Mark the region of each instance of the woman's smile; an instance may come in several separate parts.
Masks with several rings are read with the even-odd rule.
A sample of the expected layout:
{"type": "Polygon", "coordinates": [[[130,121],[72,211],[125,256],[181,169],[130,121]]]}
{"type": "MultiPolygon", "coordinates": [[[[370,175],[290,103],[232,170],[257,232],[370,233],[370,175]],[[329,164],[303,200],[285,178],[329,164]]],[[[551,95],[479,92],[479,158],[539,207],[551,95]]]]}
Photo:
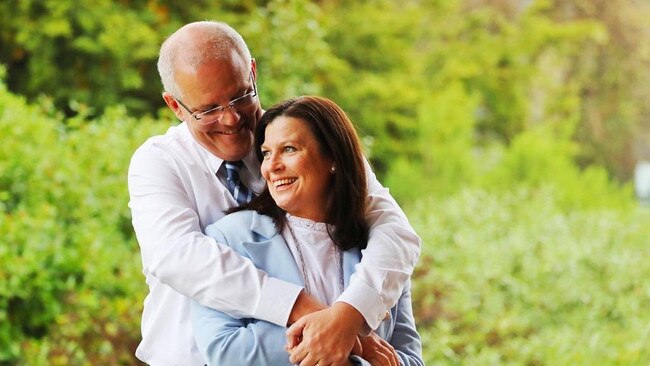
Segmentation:
{"type": "Polygon", "coordinates": [[[262,175],[266,181],[271,195],[279,207],[291,215],[310,219],[316,221],[323,221],[328,205],[332,180],[331,165],[331,159],[323,154],[317,140],[306,122],[297,118],[280,116],[268,125],[265,131],[264,142],[261,147],[261,152],[264,157],[261,166],[262,175]]]}
{"type": "Polygon", "coordinates": [[[274,180],[273,182],[273,186],[274,186],[276,190],[284,189],[291,185],[298,180],[296,179],[298,178],[286,178],[284,179],[274,180]]]}

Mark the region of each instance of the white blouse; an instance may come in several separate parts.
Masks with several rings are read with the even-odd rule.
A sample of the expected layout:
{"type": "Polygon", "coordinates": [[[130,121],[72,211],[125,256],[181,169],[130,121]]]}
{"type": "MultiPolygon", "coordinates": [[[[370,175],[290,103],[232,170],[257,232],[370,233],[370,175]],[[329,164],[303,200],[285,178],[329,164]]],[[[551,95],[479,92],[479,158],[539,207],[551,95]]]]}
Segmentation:
{"type": "MultiPolygon", "coordinates": [[[[314,297],[325,304],[330,305],[336,301],[343,290],[342,256],[340,251],[328,234],[327,224],[313,221],[308,219],[298,217],[287,214],[287,224],[283,230],[282,234],[288,246],[305,281],[305,289],[314,297]]],[[[329,225],[331,231],[334,227],[329,225]]]]}

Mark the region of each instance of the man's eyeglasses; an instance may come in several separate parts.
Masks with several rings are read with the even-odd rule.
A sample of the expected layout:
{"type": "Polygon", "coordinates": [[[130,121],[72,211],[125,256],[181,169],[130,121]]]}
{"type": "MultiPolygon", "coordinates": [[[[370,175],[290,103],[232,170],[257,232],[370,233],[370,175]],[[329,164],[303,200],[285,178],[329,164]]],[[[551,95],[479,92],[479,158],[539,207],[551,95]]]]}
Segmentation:
{"type": "Polygon", "coordinates": [[[232,108],[236,111],[252,106],[257,95],[256,83],[251,72],[250,75],[250,79],[253,85],[253,91],[247,93],[230,101],[226,106],[219,106],[203,111],[193,111],[189,108],[179,99],[175,97],[174,98],[181,106],[191,114],[193,118],[201,124],[205,125],[220,121],[222,118],[227,108],[232,108]]]}

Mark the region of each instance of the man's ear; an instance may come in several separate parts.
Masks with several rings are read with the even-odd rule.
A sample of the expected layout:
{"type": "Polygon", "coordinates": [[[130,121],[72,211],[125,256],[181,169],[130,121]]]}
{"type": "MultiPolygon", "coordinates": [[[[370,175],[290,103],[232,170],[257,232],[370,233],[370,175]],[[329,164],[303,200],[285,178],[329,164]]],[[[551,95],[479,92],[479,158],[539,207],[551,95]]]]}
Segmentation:
{"type": "Polygon", "coordinates": [[[257,80],[257,73],[256,62],[255,58],[251,58],[251,69],[253,74],[253,78],[256,82],[257,80]]]}
{"type": "Polygon", "coordinates": [[[168,92],[163,92],[162,95],[163,99],[167,105],[173,112],[179,120],[183,121],[183,114],[181,108],[181,107],[175,98],[168,92]]]}

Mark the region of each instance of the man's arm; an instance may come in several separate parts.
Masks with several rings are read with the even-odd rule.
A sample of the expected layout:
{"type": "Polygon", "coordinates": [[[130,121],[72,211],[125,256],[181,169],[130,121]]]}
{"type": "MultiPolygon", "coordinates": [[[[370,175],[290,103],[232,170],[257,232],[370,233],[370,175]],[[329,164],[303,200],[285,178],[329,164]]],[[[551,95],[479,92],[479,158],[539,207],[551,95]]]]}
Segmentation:
{"type": "Polygon", "coordinates": [[[375,329],[384,318],[385,313],[396,304],[417,263],[420,252],[420,239],[410,225],[405,215],[399,206],[389,193],[377,180],[368,163],[366,161],[366,174],[368,182],[368,209],[366,217],[370,227],[369,238],[367,248],[362,251],[362,259],[351,278],[350,283],[338,300],[348,303],[358,310],[364,317],[370,329],[375,329]]]}
{"type": "Polygon", "coordinates": [[[191,310],[191,318],[194,335],[199,351],[209,365],[277,365],[289,363],[289,357],[284,348],[284,328],[264,321],[257,321],[249,319],[236,319],[216,310],[204,307],[193,300],[191,310]]]}
{"type": "MultiPolygon", "coordinates": [[[[282,326],[286,325],[290,310],[301,288],[296,285],[268,277],[264,272],[256,269],[251,261],[240,256],[229,248],[202,234],[198,215],[189,196],[194,190],[181,176],[181,170],[170,154],[155,146],[145,144],[132,157],[128,178],[133,225],[141,248],[144,273],[152,275],[178,292],[195,300],[204,305],[221,310],[235,317],[252,317],[268,321],[282,326]]],[[[228,207],[214,207],[215,210],[223,210],[228,207]]]]}

